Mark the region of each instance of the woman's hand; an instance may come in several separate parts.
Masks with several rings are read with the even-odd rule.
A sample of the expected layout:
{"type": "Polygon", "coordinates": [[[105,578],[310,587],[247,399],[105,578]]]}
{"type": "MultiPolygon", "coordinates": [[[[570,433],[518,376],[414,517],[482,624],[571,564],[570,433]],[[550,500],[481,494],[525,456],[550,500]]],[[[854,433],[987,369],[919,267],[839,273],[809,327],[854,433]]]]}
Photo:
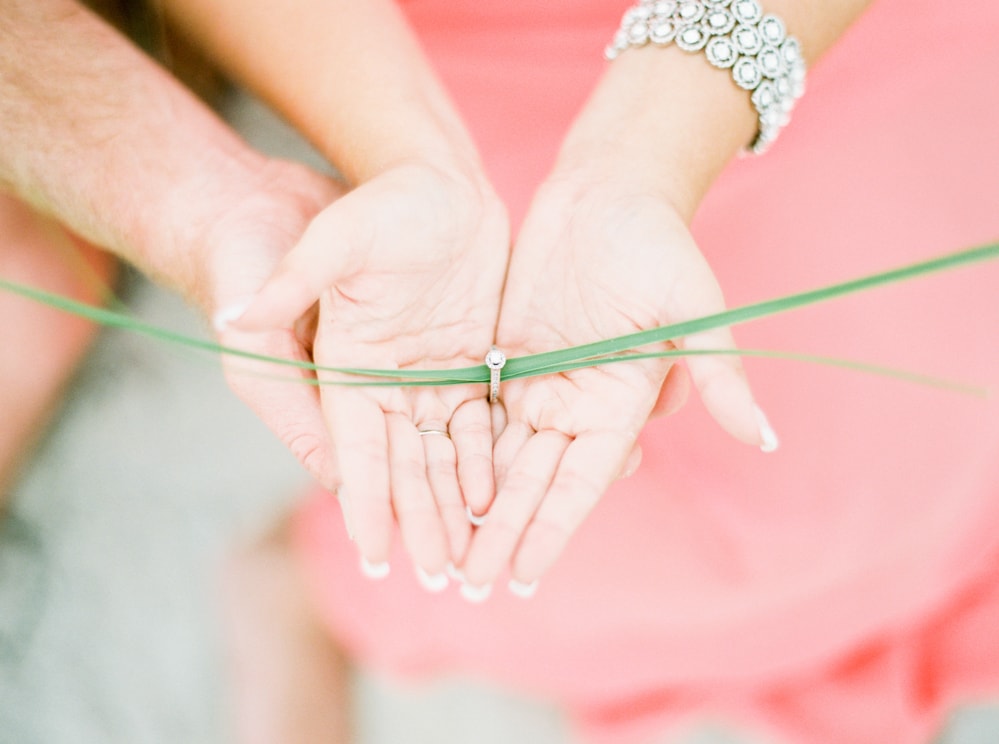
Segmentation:
{"type": "MultiPolygon", "coordinates": [[[[482,178],[457,169],[405,162],[364,183],[319,214],[233,327],[246,331],[290,329],[319,301],[314,357],[320,366],[410,370],[456,368],[479,365],[493,340],[501,290],[509,251],[505,212],[482,178]]],[[[331,385],[321,388],[322,407],[335,446],[341,482],[340,493],[351,529],[370,571],[385,572],[395,511],[406,547],[430,586],[443,586],[446,564],[462,560],[471,534],[465,506],[481,513],[493,499],[492,434],[485,385],[426,387],[356,387],[331,385]]],[[[323,375],[324,381],[357,382],[344,375],[323,375]]]]}
{"type": "MultiPolygon", "coordinates": [[[[609,67],[568,132],[553,176],[540,188],[515,247],[503,299],[497,344],[510,356],[555,350],[719,312],[725,307],[719,287],[687,228],[702,198],[729,160],[753,139],[759,122],[747,94],[732,84],[730,75],[679,49],[651,46],[626,52],[609,67]]],[[[578,370],[565,374],[510,381],[502,392],[510,422],[494,448],[497,494],[484,527],[476,533],[463,567],[469,586],[481,587],[493,582],[508,563],[520,590],[526,590],[553,563],[576,528],[615,478],[635,464],[627,459],[650,412],[669,410],[682,398],[686,381],[664,360],[646,360],[578,370]]],[[[736,356],[698,356],[685,365],[708,411],[732,436],[770,451],[778,445],[775,434],[755,403],[736,356]]],[[[866,4],[866,0],[838,0],[834,3],[779,1],[773,8],[797,35],[811,62],[866,4]]],[[[730,349],[734,343],[726,328],[673,340],[674,345],[688,349],[730,349]]]]}
{"type": "MultiPolygon", "coordinates": [[[[583,168],[555,175],[539,191],[514,250],[498,328],[498,345],[511,357],[592,342],[718,312],[724,309],[720,288],[677,211],[651,188],[596,169],[583,168]]],[[[576,528],[626,466],[639,434],[660,397],[674,386],[662,386],[672,366],[667,359],[655,359],[576,370],[568,373],[509,381],[501,390],[509,421],[494,449],[498,493],[484,525],[475,535],[463,571],[472,586],[489,585],[509,563],[514,581],[529,587],[555,561],[576,528]]],[[[754,402],[740,364],[735,357],[701,357],[689,359],[688,368],[708,410],[729,433],[748,443],[772,448],[777,442],[754,402]]],[[[679,348],[731,348],[734,342],[726,328],[672,341],[679,348]]]]}

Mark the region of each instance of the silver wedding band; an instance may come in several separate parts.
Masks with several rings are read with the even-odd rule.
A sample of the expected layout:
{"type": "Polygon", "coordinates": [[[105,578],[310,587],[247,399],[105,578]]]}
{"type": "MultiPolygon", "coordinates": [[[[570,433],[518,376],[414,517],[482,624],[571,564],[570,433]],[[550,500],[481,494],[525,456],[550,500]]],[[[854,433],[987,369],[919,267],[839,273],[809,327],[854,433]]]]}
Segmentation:
{"type": "Polygon", "coordinates": [[[495,403],[499,400],[501,377],[501,372],[506,362],[506,357],[504,353],[494,345],[487,354],[484,361],[490,372],[490,376],[489,403],[495,403]]]}

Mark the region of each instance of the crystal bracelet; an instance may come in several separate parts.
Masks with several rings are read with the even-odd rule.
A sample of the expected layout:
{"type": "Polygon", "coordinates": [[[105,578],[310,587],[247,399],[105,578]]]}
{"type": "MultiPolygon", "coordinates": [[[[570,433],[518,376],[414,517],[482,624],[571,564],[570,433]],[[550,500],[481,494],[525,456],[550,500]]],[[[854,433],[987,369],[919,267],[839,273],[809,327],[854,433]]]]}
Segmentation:
{"type": "Polygon", "coordinates": [[[759,155],[774,142],[782,128],[789,122],[791,110],[804,91],[806,68],[798,40],[786,32],[785,24],[778,16],[764,13],[759,0],[641,0],[625,12],[619,29],[604,55],[610,61],[628,49],[652,43],[661,46],[674,44],[684,51],[694,53],[703,51],[709,62],[716,67],[729,70],[736,85],[750,92],[751,100],[759,119],[758,131],[748,149],[759,155]]]}

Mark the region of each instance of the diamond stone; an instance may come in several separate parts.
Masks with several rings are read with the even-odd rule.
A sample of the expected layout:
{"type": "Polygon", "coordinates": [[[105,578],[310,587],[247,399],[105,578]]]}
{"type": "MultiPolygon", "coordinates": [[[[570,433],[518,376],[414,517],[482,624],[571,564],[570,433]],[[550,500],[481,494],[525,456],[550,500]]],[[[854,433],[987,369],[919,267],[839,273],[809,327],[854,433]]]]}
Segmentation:
{"type": "Polygon", "coordinates": [[[778,104],[778,100],[775,87],[771,81],[763,81],[752,94],[751,99],[757,110],[762,113],[774,107],[778,104]]]}
{"type": "Polygon", "coordinates": [[[676,11],[677,19],[686,24],[692,24],[698,22],[705,14],[706,9],[703,3],[698,0],[683,0],[676,11]]]}
{"type": "Polygon", "coordinates": [[[780,45],[780,50],[785,62],[791,67],[802,60],[801,50],[798,41],[792,37],[787,39],[780,45]]]}
{"type": "Polygon", "coordinates": [[[728,34],[735,27],[735,18],[731,13],[723,9],[710,10],[704,19],[703,24],[711,34],[716,35],[728,34]]]}
{"type": "Polygon", "coordinates": [[[764,75],[769,78],[776,78],[786,70],[781,56],[778,50],[772,47],[764,47],[757,57],[757,61],[764,75]]]}
{"type": "Polygon", "coordinates": [[[485,358],[485,363],[487,367],[494,370],[496,369],[500,369],[506,364],[506,356],[499,348],[492,348],[487,354],[485,358]]]}
{"type": "Polygon", "coordinates": [[[749,24],[756,24],[762,19],[762,8],[758,0],[734,0],[732,6],[732,11],[739,22],[749,24]]]}
{"type": "Polygon", "coordinates": [[[690,52],[697,52],[704,48],[709,38],[709,34],[701,26],[687,26],[678,30],[675,40],[676,45],[685,51],[690,52]]]}
{"type": "Polygon", "coordinates": [[[727,69],[732,67],[738,57],[735,47],[727,36],[713,38],[709,41],[706,48],[705,53],[710,63],[718,68],[727,69]]]}
{"type": "Polygon", "coordinates": [[[646,6],[638,6],[630,9],[624,14],[623,25],[631,25],[637,22],[648,20],[652,14],[652,9],[646,6]]]}
{"type": "Polygon", "coordinates": [[[654,26],[650,32],[650,40],[655,43],[661,45],[668,44],[674,40],[676,33],[676,28],[672,22],[668,21],[663,21],[654,26]]]}
{"type": "Polygon", "coordinates": [[[759,31],[765,42],[773,46],[778,46],[783,42],[786,37],[786,30],[783,22],[779,17],[772,15],[766,15],[760,22],[758,26],[759,31]]]}
{"type": "Polygon", "coordinates": [[[734,64],[732,72],[733,78],[738,86],[747,90],[752,90],[758,86],[762,80],[762,73],[756,61],[751,57],[739,57],[739,60],[734,64]]]}
{"type": "Polygon", "coordinates": [[[677,11],[677,4],[676,0],[659,0],[652,5],[655,16],[671,16],[677,11]]]}
{"type": "Polygon", "coordinates": [[[644,21],[640,21],[631,25],[628,29],[627,33],[628,39],[631,44],[640,45],[648,41],[649,35],[649,29],[647,25],[644,21]]]}
{"type": "Polygon", "coordinates": [[[736,47],[742,55],[752,56],[758,53],[763,48],[763,43],[759,33],[754,26],[740,25],[735,28],[731,35],[736,47]]]}

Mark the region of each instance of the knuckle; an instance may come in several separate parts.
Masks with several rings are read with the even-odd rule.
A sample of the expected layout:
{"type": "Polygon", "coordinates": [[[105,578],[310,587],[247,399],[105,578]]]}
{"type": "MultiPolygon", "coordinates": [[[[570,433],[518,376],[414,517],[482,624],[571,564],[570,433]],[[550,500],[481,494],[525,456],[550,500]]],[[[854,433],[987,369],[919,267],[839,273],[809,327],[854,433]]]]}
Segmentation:
{"type": "Polygon", "coordinates": [[[450,492],[455,490],[451,484],[456,482],[456,473],[455,462],[444,460],[442,461],[433,461],[427,464],[426,468],[427,474],[431,482],[435,484],[439,490],[450,492]]]}
{"type": "Polygon", "coordinates": [[[507,472],[504,484],[504,491],[520,494],[526,494],[535,495],[546,491],[550,482],[549,478],[531,472],[520,470],[520,471],[507,472]]]}
{"type": "Polygon", "coordinates": [[[557,488],[565,492],[567,497],[566,502],[573,505],[585,503],[589,505],[597,501],[607,486],[590,474],[584,473],[578,470],[569,470],[560,474],[557,488]]]}
{"type": "Polygon", "coordinates": [[[395,458],[392,463],[393,478],[404,478],[408,480],[427,481],[428,467],[421,458],[414,456],[403,457],[395,458]]]}
{"type": "Polygon", "coordinates": [[[536,541],[535,545],[549,545],[554,552],[559,552],[564,545],[568,543],[573,531],[571,527],[564,523],[544,516],[538,516],[533,521],[530,527],[532,534],[532,540],[536,541]]]}
{"type": "Polygon", "coordinates": [[[527,519],[519,520],[513,515],[507,514],[499,514],[491,517],[487,523],[487,527],[497,535],[502,535],[503,543],[512,551],[514,545],[518,542],[525,530],[529,516],[527,519]]]}

